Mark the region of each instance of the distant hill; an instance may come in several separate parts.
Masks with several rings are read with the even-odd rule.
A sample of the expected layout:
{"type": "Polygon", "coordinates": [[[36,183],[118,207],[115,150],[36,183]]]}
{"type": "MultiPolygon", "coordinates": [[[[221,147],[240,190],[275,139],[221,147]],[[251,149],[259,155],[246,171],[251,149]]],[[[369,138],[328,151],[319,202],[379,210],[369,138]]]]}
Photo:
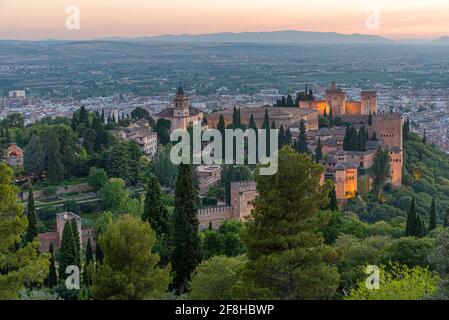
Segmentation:
{"type": "MultiPolygon", "coordinates": [[[[156,42],[177,43],[266,43],[302,44],[307,43],[362,43],[385,44],[394,43],[394,41],[383,37],[370,35],[354,34],[349,35],[332,32],[310,32],[288,30],[284,31],[262,32],[252,32],[234,33],[230,32],[194,35],[187,34],[177,35],[167,35],[133,38],[134,41],[156,42]]],[[[109,38],[105,40],[120,40],[120,38],[109,38]]]]}
{"type": "Polygon", "coordinates": [[[440,44],[449,44],[449,36],[444,36],[446,37],[442,37],[434,41],[433,43],[440,44]]]}

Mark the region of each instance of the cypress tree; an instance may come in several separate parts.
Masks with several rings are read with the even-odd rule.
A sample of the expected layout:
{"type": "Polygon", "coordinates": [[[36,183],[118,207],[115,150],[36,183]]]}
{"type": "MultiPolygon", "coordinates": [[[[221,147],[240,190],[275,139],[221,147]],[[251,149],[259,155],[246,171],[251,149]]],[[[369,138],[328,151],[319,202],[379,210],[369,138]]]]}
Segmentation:
{"type": "Polygon", "coordinates": [[[34,241],[38,236],[38,231],[36,213],[34,198],[33,190],[31,185],[30,184],[29,191],[28,202],[27,207],[27,211],[28,227],[27,227],[25,239],[26,243],[29,243],[34,241]]]}
{"type": "Polygon", "coordinates": [[[449,227],[449,208],[448,210],[447,208],[445,217],[444,222],[444,226],[445,228],[449,227]]]}
{"type": "Polygon", "coordinates": [[[278,144],[280,150],[285,144],[286,137],[285,136],[285,130],[283,125],[281,124],[279,131],[278,144]]]}
{"type": "Polygon", "coordinates": [[[369,112],[368,121],[368,125],[370,125],[371,127],[373,118],[371,111],[369,112]]]}
{"type": "Polygon", "coordinates": [[[256,159],[258,159],[258,143],[259,139],[258,134],[258,129],[256,124],[254,118],[253,114],[251,114],[249,124],[249,129],[250,129],[254,130],[256,138],[256,159]]]}
{"type": "Polygon", "coordinates": [[[87,287],[89,287],[93,284],[92,283],[91,277],[88,270],[89,265],[94,262],[93,259],[93,255],[91,243],[90,239],[89,237],[86,247],[85,259],[84,270],[84,282],[87,287]]]}
{"type": "Polygon", "coordinates": [[[417,224],[416,204],[415,198],[413,197],[411,201],[410,207],[408,212],[406,226],[406,230],[405,232],[406,236],[416,236],[417,224]]]}
{"type": "Polygon", "coordinates": [[[416,221],[416,227],[415,236],[419,238],[424,237],[426,232],[425,231],[425,226],[423,220],[422,220],[420,215],[418,213],[416,221]]]}
{"type": "Polygon", "coordinates": [[[102,250],[100,245],[99,245],[97,241],[96,245],[95,256],[95,260],[96,264],[103,264],[104,256],[104,254],[102,250]]]}
{"type": "Polygon", "coordinates": [[[81,250],[80,243],[80,235],[78,231],[78,226],[75,219],[72,219],[70,222],[72,229],[73,236],[74,242],[74,247],[76,251],[76,261],[77,261],[76,265],[80,266],[80,254],[81,250]]]}
{"type": "Polygon", "coordinates": [[[193,177],[192,168],[190,165],[183,164],[179,165],[177,179],[175,189],[175,206],[173,218],[173,238],[174,248],[172,258],[172,264],[175,275],[173,282],[173,287],[179,294],[183,294],[187,283],[190,279],[191,275],[200,261],[201,257],[199,232],[198,231],[199,223],[197,215],[197,193],[193,186],[193,177]]]}
{"type": "Polygon", "coordinates": [[[54,250],[53,243],[50,243],[49,252],[51,256],[50,257],[50,261],[49,272],[47,277],[45,281],[45,285],[49,288],[52,288],[56,286],[58,281],[57,276],[55,264],[54,254],[54,250]]]}
{"type": "Polygon", "coordinates": [[[276,129],[276,125],[274,121],[274,119],[271,124],[271,128],[269,129],[276,129]]]}
{"type": "Polygon", "coordinates": [[[86,254],[85,261],[86,265],[87,265],[92,262],[93,264],[93,254],[91,242],[89,237],[86,247],[86,254]]]}
{"type": "Polygon", "coordinates": [[[148,180],[145,202],[144,207],[144,211],[142,217],[143,221],[147,221],[150,225],[153,230],[155,230],[157,237],[159,237],[164,234],[169,234],[169,229],[168,214],[162,202],[161,195],[161,188],[159,182],[155,176],[150,176],[148,180]]]}
{"type": "Polygon", "coordinates": [[[332,120],[333,116],[333,110],[331,106],[329,112],[329,116],[332,120]]]}
{"type": "Polygon", "coordinates": [[[61,246],[59,250],[59,260],[58,258],[59,266],[59,270],[58,272],[60,281],[67,279],[66,268],[71,265],[79,265],[79,257],[77,257],[78,252],[75,246],[75,238],[73,234],[73,228],[71,222],[66,222],[63,232],[61,242],[61,246]]]}
{"type": "Polygon", "coordinates": [[[267,155],[269,154],[270,146],[270,134],[269,136],[270,125],[268,112],[268,108],[266,108],[262,128],[266,133],[266,147],[265,154],[267,155]]]}
{"type": "Polygon", "coordinates": [[[429,231],[431,231],[435,229],[436,227],[436,211],[435,198],[432,199],[430,214],[429,217],[429,231]]]}
{"type": "Polygon", "coordinates": [[[423,144],[426,144],[427,139],[426,136],[426,130],[424,130],[422,141],[423,144]]]}
{"type": "Polygon", "coordinates": [[[375,130],[373,133],[372,139],[370,140],[374,141],[378,141],[377,138],[375,130]]]}
{"type": "Polygon", "coordinates": [[[323,158],[323,156],[321,140],[319,137],[317,144],[317,146],[315,150],[315,159],[318,164],[323,158]]]}
{"type": "Polygon", "coordinates": [[[285,132],[285,140],[284,145],[291,146],[292,144],[292,136],[289,128],[287,127],[286,131],[285,132]]]}
{"type": "Polygon", "coordinates": [[[217,125],[217,130],[221,133],[222,137],[222,159],[225,159],[225,134],[226,126],[223,115],[220,115],[218,124],[217,125]]]}
{"type": "Polygon", "coordinates": [[[327,117],[327,108],[325,108],[324,111],[323,116],[326,117],[327,117]]]}
{"type": "Polygon", "coordinates": [[[300,131],[297,146],[297,152],[302,153],[308,153],[307,141],[306,130],[304,120],[301,120],[300,125],[300,131]]]}
{"type": "Polygon", "coordinates": [[[348,151],[350,151],[350,143],[351,133],[350,126],[346,126],[344,139],[343,140],[343,150],[348,151]]]}
{"type": "Polygon", "coordinates": [[[338,204],[336,195],[336,191],[335,186],[329,194],[329,202],[328,209],[332,211],[337,211],[338,209],[338,204]]]}
{"type": "Polygon", "coordinates": [[[89,123],[88,114],[86,109],[85,106],[81,106],[80,110],[79,111],[79,123],[81,124],[83,124],[87,127],[85,128],[89,127],[89,123]]]}

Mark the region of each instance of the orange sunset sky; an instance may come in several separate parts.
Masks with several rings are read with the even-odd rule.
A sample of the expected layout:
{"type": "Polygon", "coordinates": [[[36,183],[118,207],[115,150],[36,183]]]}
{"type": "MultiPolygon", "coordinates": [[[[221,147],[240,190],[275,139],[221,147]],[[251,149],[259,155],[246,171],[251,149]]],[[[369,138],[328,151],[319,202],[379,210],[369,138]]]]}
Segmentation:
{"type": "Polygon", "coordinates": [[[130,37],[151,35],[188,33],[195,34],[229,31],[235,32],[248,31],[298,30],[311,31],[333,31],[347,34],[352,33],[374,34],[396,39],[425,38],[432,39],[449,35],[449,0],[443,0],[71,0],[0,0],[0,39],[88,39],[113,36],[125,36],[130,37]],[[80,8],[81,30],[67,30],[65,26],[66,15],[65,8],[72,3],[80,8]],[[373,8],[378,8],[380,15],[380,29],[368,29],[365,23],[373,8]]]}

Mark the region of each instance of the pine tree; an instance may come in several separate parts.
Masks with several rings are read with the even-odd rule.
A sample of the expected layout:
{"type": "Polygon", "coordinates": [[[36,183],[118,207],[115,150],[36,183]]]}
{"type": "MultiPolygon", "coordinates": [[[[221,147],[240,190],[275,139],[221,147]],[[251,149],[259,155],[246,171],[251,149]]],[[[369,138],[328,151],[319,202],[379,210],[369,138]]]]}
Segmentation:
{"type": "Polygon", "coordinates": [[[152,229],[156,232],[157,237],[160,237],[164,234],[169,234],[169,230],[168,213],[164,206],[162,202],[161,195],[161,188],[159,182],[155,176],[149,176],[148,181],[143,215],[142,216],[143,221],[148,221],[152,229]]]}
{"type": "Polygon", "coordinates": [[[10,300],[19,298],[19,292],[24,288],[27,283],[34,283],[38,284],[43,283],[48,272],[49,262],[49,255],[45,254],[38,255],[39,240],[20,246],[21,236],[25,233],[27,226],[27,221],[26,217],[23,213],[23,207],[19,201],[17,195],[20,191],[12,184],[13,174],[12,169],[5,163],[0,163],[0,300],[10,300]]]}
{"type": "Polygon", "coordinates": [[[173,218],[173,238],[174,248],[172,258],[173,271],[177,274],[173,280],[173,286],[178,293],[183,294],[185,291],[187,282],[189,281],[192,273],[195,269],[201,258],[200,243],[200,239],[198,230],[199,224],[197,213],[197,193],[193,186],[193,176],[191,165],[181,164],[178,169],[178,174],[175,189],[175,206],[173,218]]]}
{"type": "Polygon", "coordinates": [[[56,286],[58,282],[58,280],[56,270],[54,255],[54,250],[53,243],[50,243],[49,251],[50,255],[51,255],[50,260],[49,272],[47,277],[45,281],[45,285],[49,288],[52,288],[56,286]]]}
{"type": "Polygon", "coordinates": [[[435,198],[432,199],[430,214],[429,217],[429,232],[435,229],[436,227],[436,209],[435,198]]]}
{"type": "Polygon", "coordinates": [[[247,262],[242,273],[242,280],[232,290],[233,297],[240,299],[329,299],[333,297],[339,284],[339,276],[337,270],[330,265],[330,260],[336,257],[331,248],[323,245],[324,239],[319,231],[320,225],[316,216],[318,209],[327,205],[330,188],[330,183],[320,184],[323,167],[312,162],[309,156],[304,154],[298,154],[288,147],[284,147],[279,153],[279,168],[277,174],[270,176],[256,176],[258,196],[254,203],[254,210],[252,214],[252,222],[248,223],[242,235],[242,239],[247,248],[247,262]]]}
{"type": "Polygon", "coordinates": [[[38,231],[36,213],[34,198],[33,190],[30,184],[29,191],[28,202],[27,209],[28,207],[27,213],[28,225],[25,238],[26,243],[30,243],[34,241],[38,236],[38,231]]]}
{"type": "Polygon", "coordinates": [[[318,164],[323,158],[323,156],[321,140],[319,137],[315,151],[315,160],[318,164]]]}
{"type": "Polygon", "coordinates": [[[153,252],[153,248],[156,242],[156,237],[155,233],[147,223],[136,217],[129,215],[123,215],[115,222],[110,222],[106,230],[99,237],[99,241],[104,249],[105,258],[103,264],[97,266],[97,272],[92,274],[92,297],[97,300],[128,300],[161,299],[166,292],[170,281],[170,268],[167,267],[163,269],[158,266],[159,260],[159,255],[153,252]]]}
{"type": "Polygon", "coordinates": [[[408,212],[406,226],[406,230],[405,232],[406,236],[416,236],[417,224],[417,223],[416,202],[414,196],[411,201],[410,207],[408,212]]]}

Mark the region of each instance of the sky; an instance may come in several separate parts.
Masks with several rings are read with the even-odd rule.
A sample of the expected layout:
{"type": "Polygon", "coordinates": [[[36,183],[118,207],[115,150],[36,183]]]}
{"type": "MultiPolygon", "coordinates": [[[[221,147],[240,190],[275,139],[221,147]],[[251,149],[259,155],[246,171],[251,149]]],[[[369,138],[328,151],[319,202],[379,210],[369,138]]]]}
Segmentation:
{"type": "Polygon", "coordinates": [[[443,0],[69,0],[0,0],[0,39],[91,39],[114,36],[131,37],[167,34],[198,34],[220,32],[295,30],[333,32],[348,34],[356,33],[380,35],[395,39],[434,39],[444,36],[449,36],[449,0],[443,0]],[[72,5],[79,9],[79,21],[76,12],[72,10],[66,11],[72,5]]]}

